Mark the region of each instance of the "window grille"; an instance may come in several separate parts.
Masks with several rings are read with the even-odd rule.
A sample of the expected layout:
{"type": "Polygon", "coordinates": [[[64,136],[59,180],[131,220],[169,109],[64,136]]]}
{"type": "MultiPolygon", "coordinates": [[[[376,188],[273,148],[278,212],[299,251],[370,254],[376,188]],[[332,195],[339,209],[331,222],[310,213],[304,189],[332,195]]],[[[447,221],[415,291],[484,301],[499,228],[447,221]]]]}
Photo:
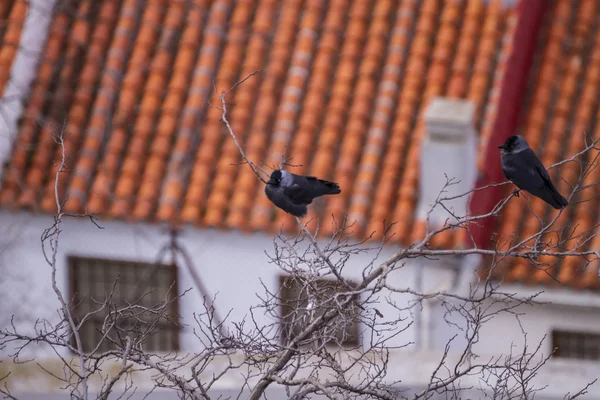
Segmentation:
{"type": "Polygon", "coordinates": [[[87,318],[79,331],[84,351],[89,352],[95,349],[101,352],[125,346],[127,337],[134,343],[141,343],[142,348],[149,351],[174,351],[179,349],[179,335],[177,291],[177,269],[175,265],[171,265],[91,258],[70,257],[68,261],[73,315],[77,324],[84,318],[87,318]],[[126,312],[116,312],[132,304],[137,305],[126,312]],[[112,325],[111,329],[105,328],[112,325]]]}
{"type": "MultiPolygon", "coordinates": [[[[328,309],[336,306],[334,299],[336,293],[342,293],[348,291],[344,285],[336,280],[322,279],[308,282],[298,277],[286,276],[280,276],[282,339],[286,344],[306,327],[309,311],[314,313],[313,318],[321,315],[328,309]]],[[[327,343],[348,347],[354,347],[359,345],[359,323],[360,318],[358,302],[354,302],[352,306],[348,307],[342,315],[333,321],[333,329],[327,330],[316,336],[328,337],[327,343]]]]}

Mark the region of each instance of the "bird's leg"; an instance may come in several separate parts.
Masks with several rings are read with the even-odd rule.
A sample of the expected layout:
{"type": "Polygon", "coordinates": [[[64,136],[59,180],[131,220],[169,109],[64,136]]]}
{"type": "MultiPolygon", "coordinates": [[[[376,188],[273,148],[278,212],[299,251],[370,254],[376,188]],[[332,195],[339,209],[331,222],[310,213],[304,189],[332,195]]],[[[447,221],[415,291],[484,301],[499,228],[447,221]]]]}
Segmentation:
{"type": "Polygon", "coordinates": [[[514,189],[512,195],[515,197],[519,197],[519,193],[521,189],[514,189]]]}

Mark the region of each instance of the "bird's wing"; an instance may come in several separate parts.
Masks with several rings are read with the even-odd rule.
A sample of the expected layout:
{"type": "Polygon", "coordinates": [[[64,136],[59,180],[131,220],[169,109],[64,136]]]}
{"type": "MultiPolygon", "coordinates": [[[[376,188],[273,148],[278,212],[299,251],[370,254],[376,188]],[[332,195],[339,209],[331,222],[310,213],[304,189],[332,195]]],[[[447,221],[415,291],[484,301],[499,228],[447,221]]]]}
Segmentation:
{"type": "Polygon", "coordinates": [[[538,157],[531,148],[523,152],[528,159],[531,164],[537,171],[540,176],[545,183],[551,183],[551,179],[546,169],[538,157]]]}
{"type": "Polygon", "coordinates": [[[547,171],[541,161],[531,149],[527,149],[517,153],[503,156],[502,168],[507,178],[511,180],[515,185],[540,198],[552,206],[557,209],[564,208],[569,202],[561,195],[553,184],[547,171]]]}
{"type": "Polygon", "coordinates": [[[290,214],[301,217],[307,214],[307,210],[306,205],[298,203],[289,198],[286,194],[284,190],[278,190],[280,189],[273,190],[268,184],[265,188],[265,192],[270,201],[276,205],[276,206],[290,214]]]}
{"type": "Polygon", "coordinates": [[[532,191],[532,193],[543,199],[552,206],[556,209],[560,209],[568,205],[568,200],[564,198],[553,183],[546,169],[543,165],[540,160],[536,158],[538,162],[535,165],[536,170],[541,177],[544,183],[543,187],[536,191],[532,191]]]}
{"type": "Polygon", "coordinates": [[[300,183],[295,181],[292,185],[284,188],[284,192],[289,199],[293,202],[297,204],[310,204],[315,196],[311,192],[311,188],[307,185],[303,185],[300,183]]]}
{"type": "Polygon", "coordinates": [[[319,193],[318,195],[337,194],[341,193],[341,189],[337,183],[318,178],[311,176],[306,176],[305,178],[309,183],[313,190],[319,193]]]}
{"type": "Polygon", "coordinates": [[[329,194],[337,194],[341,192],[339,186],[335,183],[324,180],[311,176],[302,176],[293,174],[293,181],[291,185],[285,188],[285,193],[295,202],[299,204],[310,204],[314,198],[329,194]]]}
{"type": "Polygon", "coordinates": [[[513,155],[510,155],[510,159],[503,165],[503,169],[507,177],[520,188],[527,190],[543,187],[550,178],[542,163],[535,153],[532,149],[527,149],[513,155]]]}

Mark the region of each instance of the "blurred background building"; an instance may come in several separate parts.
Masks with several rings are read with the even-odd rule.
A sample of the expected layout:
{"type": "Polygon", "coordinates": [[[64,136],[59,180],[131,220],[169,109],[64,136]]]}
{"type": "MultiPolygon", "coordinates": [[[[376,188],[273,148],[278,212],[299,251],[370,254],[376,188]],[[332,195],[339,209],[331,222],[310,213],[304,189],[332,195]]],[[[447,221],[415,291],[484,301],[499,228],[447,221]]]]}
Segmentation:
{"type": "MultiPolygon", "coordinates": [[[[276,289],[281,279],[263,255],[276,231],[297,232],[297,223],[266,200],[262,185],[242,160],[221,119],[219,92],[261,69],[227,96],[229,122],[249,159],[271,166],[291,155],[292,171],[338,181],[342,194],[315,202],[307,219],[320,220],[320,238],[327,238],[346,217],[356,239],[382,240],[385,223],[396,221],[384,255],[424,238],[426,211],[446,182],[443,173],[450,170],[465,190],[503,181],[497,146],[514,133],[524,135],[547,167],[583,149],[586,138],[600,138],[600,3],[595,0],[320,0],[5,0],[0,3],[0,218],[6,230],[0,282],[4,324],[19,309],[23,326],[40,317],[51,318],[57,306],[46,276],[38,237],[56,211],[55,187],[67,213],[97,213],[104,231],[84,219],[67,221],[62,239],[59,275],[64,289],[80,296],[105,290],[119,271],[130,271],[134,282],[146,263],[155,262],[172,226],[181,230],[180,240],[194,262],[188,269],[175,259],[149,284],[161,289],[172,276],[181,291],[194,286],[194,292],[179,301],[182,318],[190,318],[202,296],[192,271],[200,274],[210,296],[218,293],[222,311],[232,309],[232,319],[242,318],[261,287],[258,277],[276,289]],[[63,149],[55,139],[57,132],[65,132],[66,169],[55,179],[63,149]],[[424,159],[438,168],[421,168],[424,159]]],[[[521,320],[533,341],[547,335],[546,353],[561,344],[541,382],[550,385],[545,398],[554,398],[600,374],[600,338],[598,264],[573,257],[534,269],[525,258],[501,265],[492,275],[516,293],[525,294],[544,289],[544,299],[553,303],[528,310],[521,320]]],[[[469,233],[464,229],[447,230],[431,239],[431,248],[462,249],[474,244],[489,248],[494,241],[505,247],[538,231],[543,220],[557,213],[541,201],[523,196],[512,199],[499,218],[489,218],[469,233]]],[[[583,182],[591,187],[575,194],[557,223],[572,235],[591,233],[582,249],[600,249],[600,236],[591,237],[600,221],[594,183],[600,181],[600,170],[596,169],[583,182]]],[[[425,281],[448,285],[459,267],[486,275],[486,259],[457,256],[449,262],[416,263],[397,279],[417,285],[418,269],[425,271],[425,281]]],[[[397,340],[418,342],[424,364],[453,333],[435,324],[437,308],[432,304],[429,323],[410,329],[397,340]]],[[[521,333],[516,321],[500,320],[491,324],[478,344],[483,355],[505,351],[521,333]]],[[[513,189],[505,185],[476,193],[460,211],[487,212],[513,189]]],[[[192,351],[197,345],[189,328],[157,338],[156,349],[192,351]]],[[[578,163],[567,163],[550,171],[560,191],[567,196],[580,175],[578,163]]],[[[356,258],[348,272],[360,276],[361,258],[356,258]]],[[[35,373],[19,369],[23,382],[36,380],[35,373]]],[[[436,212],[431,226],[438,226],[449,216],[436,212]]],[[[463,274],[458,285],[466,285],[473,274],[463,274]]]]}

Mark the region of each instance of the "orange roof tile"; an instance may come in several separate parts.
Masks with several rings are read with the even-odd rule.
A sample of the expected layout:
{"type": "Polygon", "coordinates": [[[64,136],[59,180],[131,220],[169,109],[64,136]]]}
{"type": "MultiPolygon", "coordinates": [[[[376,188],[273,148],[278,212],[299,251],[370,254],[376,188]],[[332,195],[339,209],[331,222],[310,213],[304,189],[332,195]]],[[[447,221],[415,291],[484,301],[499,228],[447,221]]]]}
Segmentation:
{"type": "MultiPolygon", "coordinates": [[[[60,151],[53,139],[53,132],[66,119],[66,152],[71,168],[60,177],[60,196],[69,195],[64,208],[70,212],[93,212],[109,218],[173,221],[245,229],[295,229],[293,219],[274,209],[249,169],[238,165],[241,157],[220,121],[221,111],[208,104],[217,102],[212,79],[220,91],[256,69],[265,69],[231,93],[229,120],[250,159],[276,166],[284,155],[292,156],[291,164],[301,164],[297,171],[335,180],[343,187],[342,195],[318,201],[310,210],[310,217],[332,215],[339,221],[347,209],[358,236],[381,229],[383,220],[401,219],[400,228],[410,232],[417,197],[419,142],[423,128],[421,115],[431,97],[438,95],[473,99],[481,109],[487,105],[485,94],[494,75],[494,65],[507,15],[497,1],[362,1],[334,0],[325,8],[321,1],[229,0],[152,0],[141,5],[135,0],[116,2],[80,1],[74,15],[58,12],[54,18],[37,77],[3,182],[0,200],[4,206],[32,207],[50,212],[54,210],[53,180],[60,151]],[[35,121],[40,112],[46,117],[40,129],[35,121]],[[51,65],[64,65],[59,71],[51,65]]],[[[323,223],[323,233],[330,233],[332,224],[323,223]]],[[[409,240],[403,232],[397,239],[409,240]]],[[[454,241],[450,234],[443,244],[454,241]]]]}
{"type": "MultiPolygon", "coordinates": [[[[500,0],[416,0],[374,1],[331,0],[326,6],[318,0],[164,0],[99,2],[86,0],[78,2],[74,13],[58,11],[53,18],[36,77],[2,181],[0,205],[54,212],[54,178],[60,151],[52,136],[65,120],[67,169],[61,176],[59,188],[67,212],[95,212],[103,218],[179,222],[245,230],[297,229],[292,218],[273,207],[263,194],[263,186],[247,167],[239,164],[241,157],[224,126],[213,86],[223,91],[256,69],[264,69],[229,94],[229,120],[250,160],[270,166],[279,164],[283,156],[292,156],[291,164],[302,164],[292,170],[336,181],[342,186],[342,195],[317,200],[309,212],[309,218],[320,217],[322,235],[333,231],[332,215],[338,223],[346,213],[356,235],[381,237],[384,222],[401,221],[394,226],[395,240],[405,244],[424,236],[424,223],[414,217],[418,196],[420,142],[424,132],[423,112],[435,95],[470,99],[476,106],[476,127],[480,130],[483,149],[491,136],[504,75],[519,14],[500,0]]],[[[527,109],[520,129],[548,164],[581,147],[581,137],[566,138],[564,131],[580,131],[597,125],[598,111],[600,36],[595,29],[599,10],[594,0],[555,2],[538,48],[535,77],[529,84],[527,109]]],[[[548,283],[553,275],[576,286],[595,287],[596,263],[582,269],[572,260],[540,272],[521,262],[509,267],[509,279],[548,283]]],[[[504,237],[537,228],[535,217],[525,209],[525,195],[509,203],[499,231],[504,237]]],[[[574,207],[559,222],[586,231],[600,222],[582,207],[574,207]]],[[[0,2],[0,17],[16,20],[11,32],[19,27],[26,1],[0,2]]],[[[461,246],[468,232],[450,229],[432,241],[431,246],[461,246]]],[[[556,172],[571,181],[578,171],[569,165],[556,172]]],[[[544,216],[552,213],[534,199],[531,207],[544,216]]],[[[0,28],[2,44],[15,34],[0,28]]]]}

